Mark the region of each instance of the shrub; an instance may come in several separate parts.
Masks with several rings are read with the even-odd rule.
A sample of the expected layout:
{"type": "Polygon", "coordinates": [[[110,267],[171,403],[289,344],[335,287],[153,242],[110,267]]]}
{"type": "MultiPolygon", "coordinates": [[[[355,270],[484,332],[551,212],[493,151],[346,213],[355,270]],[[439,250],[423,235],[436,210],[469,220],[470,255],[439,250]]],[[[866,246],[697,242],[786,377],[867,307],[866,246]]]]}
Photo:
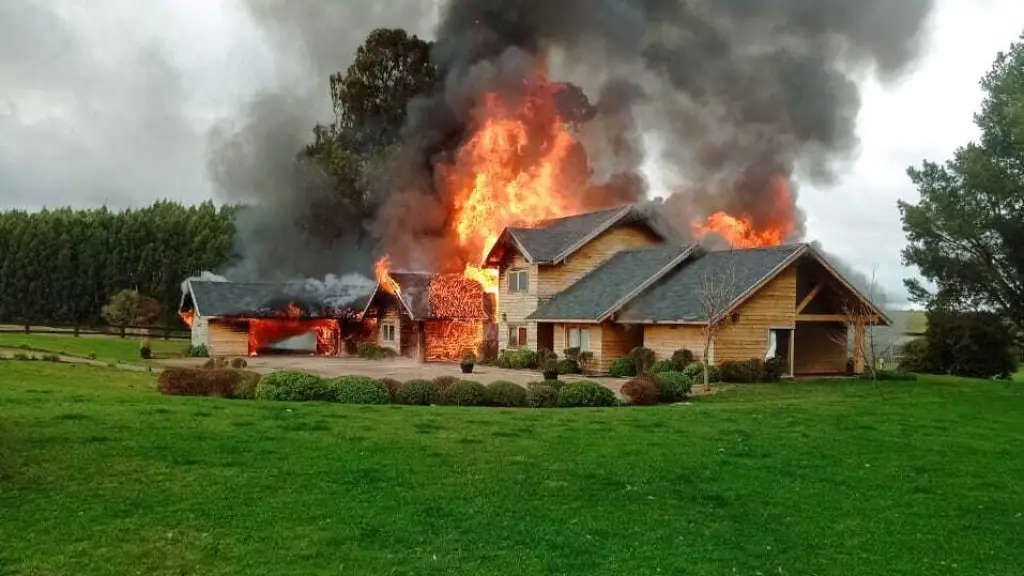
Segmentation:
{"type": "Polygon", "coordinates": [[[581,351],[577,359],[577,364],[579,368],[581,373],[587,368],[594,359],[593,352],[589,351],[581,351]]]}
{"type": "Polygon", "coordinates": [[[487,389],[480,383],[475,381],[465,380],[459,380],[440,393],[440,403],[445,405],[456,406],[481,406],[486,404],[487,398],[487,389]]]}
{"type": "Polygon", "coordinates": [[[677,370],[681,370],[696,361],[696,356],[691,350],[685,349],[680,349],[673,352],[671,360],[677,367],[677,370]]]}
{"type": "Polygon", "coordinates": [[[186,356],[191,357],[200,357],[202,358],[209,357],[209,352],[207,347],[205,344],[195,345],[190,344],[186,351],[186,356]]]}
{"type": "Polygon", "coordinates": [[[556,369],[559,374],[578,374],[580,371],[577,362],[567,358],[558,361],[556,365],[556,369]]]}
{"type": "Polygon", "coordinates": [[[557,353],[547,348],[542,347],[537,350],[537,359],[539,364],[547,360],[557,361],[559,359],[557,353]]]}
{"type": "Polygon", "coordinates": [[[440,392],[435,382],[427,380],[416,379],[405,382],[398,391],[397,399],[399,403],[407,405],[430,405],[438,403],[440,392]]]}
{"type": "Polygon", "coordinates": [[[720,378],[722,382],[731,383],[755,383],[761,381],[764,362],[754,359],[745,361],[727,361],[723,362],[718,366],[720,371],[720,378]]]}
{"type": "Polygon", "coordinates": [[[536,382],[538,383],[531,383],[528,387],[526,400],[528,406],[535,408],[551,408],[559,406],[559,390],[555,387],[546,383],[536,382]]]}
{"type": "Polygon", "coordinates": [[[148,360],[152,358],[152,346],[150,338],[146,338],[141,340],[139,350],[140,358],[148,360]]]}
{"type": "Polygon", "coordinates": [[[901,359],[899,365],[899,370],[907,372],[912,372],[929,373],[935,371],[935,367],[931,365],[927,340],[923,337],[912,340],[902,346],[901,353],[901,359]]]}
{"type": "Polygon", "coordinates": [[[477,356],[472,350],[468,349],[463,352],[461,359],[461,365],[475,365],[477,362],[477,356]]]}
{"type": "MultiPolygon", "coordinates": [[[[691,364],[684,368],[683,373],[691,378],[694,384],[703,383],[704,372],[702,362],[698,361],[691,364]]],[[[708,374],[709,378],[709,382],[713,383],[721,381],[721,375],[718,367],[710,364],[708,374]]]]}
{"type": "Polygon", "coordinates": [[[681,368],[674,361],[670,360],[661,360],[656,362],[651,366],[650,371],[653,374],[658,374],[673,371],[677,371],[681,368]]]}
{"type": "Polygon", "coordinates": [[[461,380],[458,377],[449,375],[442,376],[436,377],[433,381],[438,391],[443,392],[453,386],[461,380]]]}
{"type": "Polygon", "coordinates": [[[621,387],[621,393],[629,399],[631,404],[641,406],[646,406],[655,404],[658,400],[660,395],[660,390],[655,377],[645,376],[641,376],[630,380],[621,387]]]}
{"type": "Polygon", "coordinates": [[[402,382],[396,379],[390,378],[384,378],[379,381],[386,389],[392,402],[397,402],[397,398],[399,390],[402,386],[402,382]]]}
{"type": "Polygon", "coordinates": [[[371,378],[362,376],[344,376],[325,383],[335,401],[346,404],[380,405],[390,403],[391,399],[387,389],[383,384],[371,378]]]}
{"type": "Polygon", "coordinates": [[[234,358],[230,360],[230,366],[235,369],[243,369],[247,367],[247,360],[243,358],[234,358]]]}
{"type": "Polygon", "coordinates": [[[204,368],[211,369],[216,369],[225,368],[229,367],[229,361],[225,358],[221,357],[217,357],[208,359],[203,365],[204,368]]]}
{"type": "Polygon", "coordinates": [[[610,375],[616,377],[631,377],[636,376],[636,364],[634,360],[628,356],[614,360],[609,368],[610,375]]]}
{"type": "Polygon", "coordinates": [[[236,369],[230,371],[238,376],[233,389],[233,398],[252,400],[256,398],[256,393],[259,383],[262,378],[262,374],[252,371],[236,369]]]}
{"type": "Polygon", "coordinates": [[[661,402],[670,403],[682,401],[691,392],[693,383],[692,379],[681,372],[673,371],[658,374],[659,380],[659,399],[661,402]]]}
{"type": "MultiPolygon", "coordinates": [[[[260,400],[305,402],[303,401],[335,401],[335,396],[319,377],[308,373],[293,371],[279,371],[268,374],[261,379],[256,390],[256,398],[260,400]]],[[[208,372],[213,373],[224,372],[223,370],[213,370],[208,372]]]]}
{"type": "Polygon", "coordinates": [[[781,380],[786,370],[786,361],[780,358],[771,358],[771,359],[764,361],[761,372],[761,378],[763,382],[777,382],[781,380]]]}
{"type": "Polygon", "coordinates": [[[398,353],[393,348],[380,346],[374,343],[362,342],[357,345],[356,350],[357,356],[364,359],[375,360],[382,360],[397,357],[398,353]]]}
{"type": "Polygon", "coordinates": [[[962,313],[939,310],[930,310],[927,315],[928,325],[926,333],[927,349],[924,363],[929,372],[954,374],[958,376],[979,378],[1008,377],[1016,371],[1017,360],[1012,353],[1014,335],[1000,315],[989,312],[962,313]]]}
{"type": "Polygon", "coordinates": [[[581,380],[566,384],[559,393],[559,405],[565,407],[597,407],[614,406],[617,402],[615,394],[609,389],[597,382],[586,380],[581,380]]]}
{"type": "Polygon", "coordinates": [[[501,368],[522,370],[527,369],[536,369],[539,365],[539,357],[537,353],[531,350],[525,349],[503,351],[499,356],[496,364],[501,368]]]}
{"type": "Polygon", "coordinates": [[[655,361],[655,352],[651,349],[640,346],[635,348],[630,352],[629,357],[636,363],[634,375],[648,373],[655,361]]]}
{"type": "Polygon", "coordinates": [[[235,385],[239,377],[234,372],[208,370],[197,368],[181,368],[175,367],[164,370],[158,378],[157,388],[161,393],[170,395],[232,397],[235,391],[235,385]]]}
{"type": "Polygon", "coordinates": [[[901,370],[877,370],[873,379],[871,373],[866,373],[858,377],[863,380],[892,381],[917,381],[917,375],[913,373],[901,370]]]}
{"type": "Polygon", "coordinates": [[[526,389],[519,385],[512,382],[504,381],[495,381],[486,386],[487,405],[491,406],[506,407],[522,407],[527,405],[528,393],[526,389]]]}

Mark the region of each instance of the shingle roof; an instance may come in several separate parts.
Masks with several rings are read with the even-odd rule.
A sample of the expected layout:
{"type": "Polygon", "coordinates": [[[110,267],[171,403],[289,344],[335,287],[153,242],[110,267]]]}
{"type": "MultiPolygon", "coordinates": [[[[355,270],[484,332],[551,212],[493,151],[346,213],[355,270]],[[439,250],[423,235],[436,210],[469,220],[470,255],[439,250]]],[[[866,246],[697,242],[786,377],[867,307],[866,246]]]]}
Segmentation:
{"type": "Polygon", "coordinates": [[[729,300],[733,301],[747,293],[796,253],[807,248],[804,243],[770,248],[731,250],[705,253],[670,272],[623,308],[616,321],[627,323],[656,322],[702,322],[707,317],[699,298],[702,283],[706,275],[727,271],[731,286],[728,290],[729,300]]]}
{"type": "Polygon", "coordinates": [[[361,311],[370,295],[365,284],[354,284],[350,286],[333,286],[329,293],[317,291],[302,283],[277,284],[261,283],[247,283],[189,280],[185,286],[192,296],[195,307],[201,315],[209,317],[276,317],[290,305],[298,306],[306,317],[337,317],[361,311]]]}
{"type": "Polygon", "coordinates": [[[609,225],[624,214],[626,207],[621,207],[543,221],[533,228],[508,228],[509,233],[527,250],[534,261],[545,262],[553,261],[596,230],[609,225]]]}
{"type": "Polygon", "coordinates": [[[610,312],[627,297],[668,267],[685,259],[692,249],[688,246],[667,245],[619,252],[575,283],[538,307],[528,318],[532,320],[566,320],[597,321],[610,312]]]}

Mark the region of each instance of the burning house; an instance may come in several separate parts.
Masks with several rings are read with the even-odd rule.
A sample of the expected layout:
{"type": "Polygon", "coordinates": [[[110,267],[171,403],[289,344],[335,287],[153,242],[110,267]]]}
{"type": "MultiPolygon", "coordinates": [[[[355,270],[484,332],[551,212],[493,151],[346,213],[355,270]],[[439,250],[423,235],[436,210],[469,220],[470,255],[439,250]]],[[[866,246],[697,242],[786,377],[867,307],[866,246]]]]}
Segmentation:
{"type": "Polygon", "coordinates": [[[373,328],[362,321],[361,316],[368,294],[363,288],[353,287],[345,293],[327,298],[298,284],[237,283],[191,279],[184,282],[179,314],[191,330],[192,346],[206,346],[211,356],[248,356],[280,352],[338,355],[353,351],[356,343],[373,337],[373,328]]]}
{"type": "Polygon", "coordinates": [[[380,346],[390,348],[402,355],[428,362],[443,361],[458,361],[467,349],[479,355],[488,344],[495,350],[497,337],[494,315],[495,302],[493,294],[486,293],[482,284],[461,274],[409,272],[392,272],[378,265],[378,285],[367,302],[362,315],[365,320],[377,327],[377,342],[380,346]]]}

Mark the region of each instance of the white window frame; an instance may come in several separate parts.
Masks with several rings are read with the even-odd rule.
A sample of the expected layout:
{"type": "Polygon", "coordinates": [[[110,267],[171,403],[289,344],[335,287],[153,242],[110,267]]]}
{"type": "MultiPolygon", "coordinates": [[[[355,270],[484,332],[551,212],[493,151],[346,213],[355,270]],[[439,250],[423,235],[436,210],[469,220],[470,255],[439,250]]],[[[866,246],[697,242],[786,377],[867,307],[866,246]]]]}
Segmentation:
{"type": "Polygon", "coordinates": [[[508,291],[511,294],[527,293],[529,289],[529,269],[514,269],[509,271],[507,275],[508,291]],[[525,287],[521,279],[525,276],[525,287]]]}
{"type": "Polygon", "coordinates": [[[574,325],[576,326],[567,326],[566,330],[565,341],[567,345],[566,348],[578,348],[582,352],[592,352],[591,343],[591,330],[590,326],[574,325]],[[586,333],[586,346],[583,345],[583,334],[586,333]],[[576,345],[573,345],[573,334],[576,334],[576,345]]]}
{"type": "Polygon", "coordinates": [[[391,323],[381,324],[381,341],[388,343],[395,343],[397,340],[397,332],[395,324],[391,323]]]}

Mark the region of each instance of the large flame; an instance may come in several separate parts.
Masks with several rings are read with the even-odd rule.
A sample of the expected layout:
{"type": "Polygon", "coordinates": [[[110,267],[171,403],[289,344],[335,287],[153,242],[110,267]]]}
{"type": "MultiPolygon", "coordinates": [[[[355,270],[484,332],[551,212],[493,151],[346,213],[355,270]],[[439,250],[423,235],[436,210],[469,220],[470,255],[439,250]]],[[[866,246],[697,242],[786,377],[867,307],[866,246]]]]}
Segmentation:
{"type": "Polygon", "coordinates": [[[386,255],[376,262],[375,267],[375,275],[378,283],[387,293],[400,298],[400,288],[397,282],[390,276],[391,266],[390,257],[386,255]]]}
{"type": "Polygon", "coordinates": [[[705,221],[694,224],[693,231],[697,237],[703,237],[709,234],[716,234],[728,242],[732,248],[742,249],[780,246],[788,240],[794,232],[796,219],[789,186],[782,177],[774,177],[771,183],[771,192],[772,204],[767,216],[756,219],[749,214],[732,215],[724,211],[713,213],[705,221]]]}

